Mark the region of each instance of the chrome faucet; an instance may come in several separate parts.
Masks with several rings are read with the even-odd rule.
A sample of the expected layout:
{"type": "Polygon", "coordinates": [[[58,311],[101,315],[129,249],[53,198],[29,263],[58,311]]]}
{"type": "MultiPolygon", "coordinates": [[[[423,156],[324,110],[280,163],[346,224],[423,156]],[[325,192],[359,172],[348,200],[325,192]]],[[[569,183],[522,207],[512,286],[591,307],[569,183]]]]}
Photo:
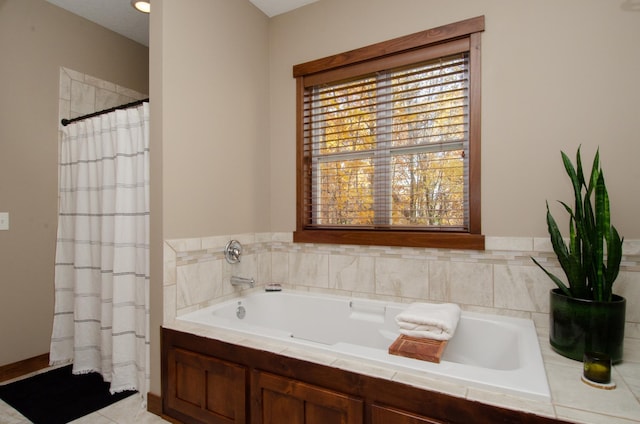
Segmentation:
{"type": "Polygon", "coordinates": [[[247,285],[251,288],[253,288],[255,284],[255,280],[252,278],[245,278],[234,276],[231,277],[231,282],[232,286],[238,286],[247,285]]]}
{"type": "Polygon", "coordinates": [[[238,240],[230,240],[226,245],[224,250],[225,258],[229,264],[234,264],[240,262],[240,256],[242,252],[242,247],[238,240]]]}

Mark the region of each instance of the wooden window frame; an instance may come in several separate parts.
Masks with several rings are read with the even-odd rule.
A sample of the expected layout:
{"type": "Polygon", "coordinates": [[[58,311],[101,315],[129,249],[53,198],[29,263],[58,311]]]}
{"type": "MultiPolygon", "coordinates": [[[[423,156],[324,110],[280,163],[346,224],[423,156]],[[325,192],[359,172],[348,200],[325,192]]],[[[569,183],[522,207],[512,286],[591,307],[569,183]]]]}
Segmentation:
{"type": "Polygon", "coordinates": [[[293,66],[293,75],[296,80],[296,146],[296,230],[293,235],[293,242],[421,247],[484,250],[484,237],[481,233],[481,151],[480,146],[481,126],[481,110],[480,35],[484,28],[484,15],[375,44],[340,54],[293,66]],[[360,229],[335,229],[311,228],[307,226],[303,210],[304,180],[302,173],[304,168],[304,102],[305,88],[316,83],[329,75],[331,80],[338,80],[341,75],[353,72],[354,67],[363,69],[362,75],[369,69],[372,63],[393,62],[402,55],[419,55],[428,50],[446,49],[446,45],[464,39],[469,45],[469,230],[464,232],[360,229]]]}

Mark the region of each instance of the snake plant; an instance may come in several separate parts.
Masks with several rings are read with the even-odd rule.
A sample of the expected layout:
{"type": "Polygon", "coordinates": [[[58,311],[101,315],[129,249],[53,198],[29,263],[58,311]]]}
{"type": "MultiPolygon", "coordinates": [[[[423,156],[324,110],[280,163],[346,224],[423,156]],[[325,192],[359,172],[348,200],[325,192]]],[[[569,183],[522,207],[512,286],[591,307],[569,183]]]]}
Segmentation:
{"type": "Polygon", "coordinates": [[[577,298],[608,302],[612,297],[612,286],[618,275],[622,254],[622,240],[615,227],[610,224],[609,198],[599,160],[599,149],[595,155],[589,180],[585,180],[581,161],[580,148],[578,148],[576,158],[576,168],[565,153],[561,152],[565,169],[573,185],[575,204],[572,210],[565,202],[559,201],[569,214],[569,245],[565,243],[555,220],[549,210],[548,201],[546,217],[548,230],[555,254],[567,278],[568,285],[544,268],[535,258],[531,258],[551,279],[566,296],[577,298]]]}

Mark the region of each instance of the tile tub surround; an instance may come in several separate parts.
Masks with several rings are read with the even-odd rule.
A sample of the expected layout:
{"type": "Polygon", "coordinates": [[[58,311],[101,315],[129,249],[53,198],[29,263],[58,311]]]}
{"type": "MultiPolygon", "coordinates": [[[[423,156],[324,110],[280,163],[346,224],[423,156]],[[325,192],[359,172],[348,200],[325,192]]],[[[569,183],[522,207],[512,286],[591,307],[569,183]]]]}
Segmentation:
{"type": "MultiPolygon", "coordinates": [[[[164,322],[170,322],[176,316],[234,296],[241,290],[230,285],[230,276],[255,278],[257,289],[269,282],[279,282],[286,288],[402,302],[425,301],[457,303],[465,310],[532,318],[538,327],[548,327],[549,291],[556,286],[531,260],[531,255],[558,275],[562,273],[547,238],[486,237],[486,251],[293,243],[291,233],[257,233],[170,240],[164,242],[164,322]],[[239,264],[227,264],[222,250],[230,239],[238,239],[244,248],[239,264]]],[[[640,240],[624,241],[621,269],[613,291],[627,299],[625,338],[640,340],[640,240]]]]}
{"type": "Polygon", "coordinates": [[[102,79],[67,68],[61,66],[60,70],[59,93],[59,121],[64,118],[69,119],[147,98],[147,95],[102,79]]]}
{"type": "MultiPolygon", "coordinates": [[[[557,274],[561,272],[547,238],[486,237],[486,251],[463,251],[457,250],[292,243],[292,233],[258,233],[197,238],[166,240],[164,246],[164,322],[172,326],[176,316],[237,296],[241,289],[230,286],[230,275],[256,278],[256,291],[271,281],[292,289],[404,302],[419,301],[456,302],[465,310],[507,315],[534,319],[537,329],[553,400],[550,405],[468,388],[454,388],[456,393],[481,402],[519,409],[580,423],[640,423],[640,240],[625,241],[620,275],[613,290],[627,299],[624,362],[614,367],[613,378],[619,388],[610,392],[590,388],[580,381],[582,364],[560,356],[551,350],[548,340],[549,290],[556,287],[531,260],[530,256],[554,267],[557,274]],[[230,239],[238,239],[244,245],[240,264],[229,265],[224,258],[223,248],[230,239]]],[[[406,374],[393,374],[393,378],[412,384],[425,385],[440,390],[441,383],[406,374]]],[[[339,367],[359,365],[349,361],[334,358],[332,363],[339,367]]],[[[389,370],[379,371],[387,376],[389,370]]]]}

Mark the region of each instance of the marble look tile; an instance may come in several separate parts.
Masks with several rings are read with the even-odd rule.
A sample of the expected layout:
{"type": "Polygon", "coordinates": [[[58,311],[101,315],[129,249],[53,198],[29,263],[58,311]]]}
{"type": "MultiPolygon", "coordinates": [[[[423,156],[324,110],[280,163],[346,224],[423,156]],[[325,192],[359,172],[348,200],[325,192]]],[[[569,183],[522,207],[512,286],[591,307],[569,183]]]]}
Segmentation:
{"type": "Polygon", "coordinates": [[[555,413],[553,405],[550,401],[540,401],[509,395],[502,393],[493,392],[472,387],[468,389],[467,399],[501,407],[508,409],[527,412],[542,416],[553,418],[555,417],[555,413]]]}
{"type": "Polygon", "coordinates": [[[198,304],[219,296],[223,294],[222,282],[222,265],[221,260],[214,260],[179,266],[177,268],[177,308],[183,308],[192,305],[198,304]]]}
{"type": "Polygon", "coordinates": [[[71,99],[71,78],[64,68],[60,68],[59,79],[60,77],[59,84],[59,93],[60,99],[70,101],[71,99]]]}
{"type": "Polygon", "coordinates": [[[630,338],[636,339],[640,340],[640,323],[628,321],[627,319],[625,329],[625,337],[630,338]]]}
{"type": "Polygon", "coordinates": [[[236,240],[242,244],[244,248],[245,244],[247,246],[255,243],[255,237],[256,239],[255,233],[244,233],[240,234],[234,234],[226,236],[228,238],[227,239],[222,246],[224,247],[228,241],[232,240],[236,240]]]}
{"type": "MultiPolygon", "coordinates": [[[[247,347],[255,349],[279,354],[286,350],[288,346],[283,343],[282,341],[274,340],[259,336],[253,336],[245,334],[242,339],[234,343],[244,347],[247,347]]],[[[293,355],[293,353],[289,351],[289,355],[293,355]]],[[[224,341],[228,341],[227,339],[221,339],[224,341]]]]}
{"type": "Polygon", "coordinates": [[[135,100],[131,97],[124,96],[113,91],[100,88],[96,88],[95,93],[95,110],[103,110],[132,102],[135,100]]]}
{"type": "Polygon", "coordinates": [[[559,419],[566,420],[574,423],[585,424],[636,424],[640,421],[637,419],[625,419],[608,415],[603,415],[582,410],[559,406],[555,406],[556,416],[559,419]]]}
{"type": "Polygon", "coordinates": [[[124,95],[124,96],[139,100],[148,97],[148,95],[144,94],[128,88],[120,86],[116,86],[116,91],[120,94],[124,95]]]}
{"type": "Polygon", "coordinates": [[[289,232],[281,232],[277,233],[272,233],[272,241],[276,242],[291,243],[293,242],[293,233],[289,232]]]}
{"type": "Polygon", "coordinates": [[[143,403],[141,396],[135,394],[97,411],[91,414],[71,422],[74,424],[98,424],[103,423],[107,424],[120,423],[152,424],[159,423],[168,423],[160,417],[147,411],[143,403]]]}
{"type": "Polygon", "coordinates": [[[164,286],[163,291],[163,323],[172,321],[176,318],[177,310],[177,284],[171,284],[173,285],[164,286]]]}
{"type": "MultiPolygon", "coordinates": [[[[163,327],[175,330],[189,333],[207,338],[218,340],[234,344],[243,344],[247,339],[247,334],[236,331],[195,323],[184,321],[176,320],[172,322],[163,324],[163,327]]],[[[266,340],[268,339],[262,338],[260,340],[266,340]]]]}
{"type": "Polygon", "coordinates": [[[177,264],[175,252],[170,248],[165,245],[164,251],[163,270],[163,285],[174,284],[177,282],[177,277],[176,270],[177,264]]]}
{"type": "Polygon", "coordinates": [[[450,262],[446,261],[432,261],[429,266],[429,299],[443,302],[447,302],[451,300],[450,268],[450,262]]]}
{"type": "Polygon", "coordinates": [[[636,339],[630,338],[625,337],[624,344],[623,356],[624,360],[636,363],[640,363],[640,339],[636,339]]]}
{"type": "MultiPolygon", "coordinates": [[[[567,358],[555,352],[551,346],[549,340],[549,329],[548,328],[537,328],[539,346],[542,357],[545,364],[545,369],[547,364],[554,364],[558,366],[572,368],[577,366],[581,367],[581,362],[567,358]]],[[[547,375],[549,381],[550,379],[550,372],[547,368],[547,375]]]]}
{"type": "Polygon", "coordinates": [[[392,380],[398,382],[402,383],[427,390],[440,392],[461,398],[466,397],[468,388],[463,385],[458,384],[441,379],[437,379],[420,372],[410,373],[399,371],[394,376],[392,380]]]}
{"type": "Polygon", "coordinates": [[[626,298],[626,321],[640,323],[640,272],[635,272],[621,271],[613,286],[613,292],[626,298]]]}
{"type": "Polygon", "coordinates": [[[429,263],[430,275],[430,283],[432,287],[431,295],[434,300],[470,305],[493,307],[493,277],[492,265],[483,263],[438,261],[434,261],[429,263]]]}
{"type": "Polygon", "coordinates": [[[83,82],[85,81],[85,74],[74,70],[69,68],[62,68],[67,75],[68,75],[71,80],[83,82]]]}
{"type": "MultiPolygon", "coordinates": [[[[545,364],[547,371],[550,386],[556,406],[597,413],[625,419],[638,419],[640,415],[640,405],[635,397],[627,390],[620,389],[610,390],[602,390],[591,387],[581,381],[582,369],[582,363],[577,361],[571,366],[563,366],[549,363],[545,364]]],[[[614,368],[613,380],[617,382],[619,378],[614,368]]]]}
{"type": "Polygon", "coordinates": [[[330,352],[322,352],[318,350],[311,348],[296,346],[290,346],[282,350],[281,354],[289,357],[303,360],[314,363],[328,366],[332,364],[336,359],[336,355],[330,352]]]}
{"type": "Polygon", "coordinates": [[[640,255],[640,240],[629,240],[625,239],[623,242],[623,252],[625,256],[628,255],[640,255]]]}
{"type": "MultiPolygon", "coordinates": [[[[231,286],[231,279],[232,276],[250,279],[253,278],[257,285],[259,283],[258,274],[257,257],[253,254],[248,255],[242,254],[240,262],[233,264],[229,264],[226,259],[217,261],[222,264],[222,294],[226,295],[234,292],[238,293],[242,290],[245,290],[251,288],[248,286],[231,286]]],[[[264,284],[264,280],[260,283],[264,284]]]]}
{"type": "Polygon", "coordinates": [[[537,329],[545,328],[548,329],[550,325],[549,322],[549,314],[539,313],[531,313],[531,318],[534,322],[535,325],[537,329]]]}
{"type": "Polygon", "coordinates": [[[201,240],[201,249],[206,250],[213,250],[223,252],[226,245],[231,239],[229,236],[211,236],[207,237],[203,237],[201,240]]]}
{"type": "Polygon", "coordinates": [[[542,238],[534,238],[533,241],[533,249],[536,253],[537,252],[553,253],[553,247],[549,237],[546,237],[542,238]]]}
{"type": "Polygon", "coordinates": [[[166,261],[176,261],[176,251],[175,251],[173,246],[166,241],[163,244],[163,260],[166,261]]]}
{"type": "Polygon", "coordinates": [[[264,252],[256,255],[257,263],[257,284],[263,285],[264,284],[274,282],[272,275],[272,254],[269,252],[264,252]]]}
{"type": "Polygon", "coordinates": [[[273,233],[256,233],[255,236],[255,242],[258,243],[267,243],[272,241],[273,237],[273,233]]]}
{"type": "Polygon", "coordinates": [[[176,252],[182,252],[197,251],[202,249],[202,238],[188,238],[186,239],[170,239],[164,241],[176,252]]]}
{"type": "Polygon", "coordinates": [[[491,237],[487,236],[485,239],[485,250],[490,251],[533,251],[533,238],[517,237],[491,237]]]}
{"type": "Polygon", "coordinates": [[[144,400],[140,394],[134,394],[115,404],[104,407],[97,412],[115,422],[122,422],[126,420],[130,420],[135,423],[148,422],[143,419],[149,414],[146,410],[144,400]]]}
{"type": "Polygon", "coordinates": [[[70,108],[73,115],[78,116],[94,112],[96,111],[95,106],[95,93],[96,89],[93,86],[76,81],[71,81],[71,103],[70,108]]]}
{"type": "Polygon", "coordinates": [[[556,286],[537,266],[522,266],[494,265],[494,307],[499,308],[549,313],[549,291],[556,286]]]}
{"type": "Polygon", "coordinates": [[[84,82],[95,87],[99,89],[108,90],[115,93],[117,89],[117,85],[115,83],[111,82],[89,75],[85,75],[84,82]]]}
{"type": "Polygon", "coordinates": [[[16,410],[6,403],[0,399],[0,423],[5,424],[28,424],[32,422],[30,421],[16,410]]]}
{"type": "Polygon", "coordinates": [[[376,294],[390,295],[416,299],[428,299],[429,295],[429,266],[427,261],[411,259],[381,258],[375,258],[375,290],[376,294]]]}
{"type": "Polygon", "coordinates": [[[338,357],[331,365],[337,368],[373,377],[391,380],[396,373],[396,371],[387,367],[382,367],[362,360],[344,357],[338,357]]]}
{"type": "Polygon", "coordinates": [[[358,292],[370,293],[375,291],[374,276],[374,259],[366,256],[357,256],[329,255],[329,288],[358,292]]]}
{"type": "Polygon", "coordinates": [[[273,282],[285,283],[289,283],[289,254],[282,252],[271,252],[271,271],[272,273],[271,278],[273,282]]]}
{"type": "Polygon", "coordinates": [[[299,285],[328,288],[329,284],[329,276],[328,255],[324,255],[309,253],[291,253],[289,256],[289,272],[288,281],[296,285],[299,285]]]}
{"type": "Polygon", "coordinates": [[[626,359],[621,363],[614,366],[614,370],[623,378],[628,388],[629,388],[636,398],[640,399],[640,367],[637,362],[630,362],[626,359]]]}
{"type": "Polygon", "coordinates": [[[92,413],[77,419],[70,422],[70,424],[113,424],[114,422],[109,418],[103,415],[98,412],[94,412],[92,413]]]}
{"type": "Polygon", "coordinates": [[[59,130],[62,130],[64,127],[60,121],[63,119],[68,119],[71,115],[70,104],[70,100],[60,99],[59,100],[59,114],[58,116],[59,120],[58,122],[59,130]]]}

